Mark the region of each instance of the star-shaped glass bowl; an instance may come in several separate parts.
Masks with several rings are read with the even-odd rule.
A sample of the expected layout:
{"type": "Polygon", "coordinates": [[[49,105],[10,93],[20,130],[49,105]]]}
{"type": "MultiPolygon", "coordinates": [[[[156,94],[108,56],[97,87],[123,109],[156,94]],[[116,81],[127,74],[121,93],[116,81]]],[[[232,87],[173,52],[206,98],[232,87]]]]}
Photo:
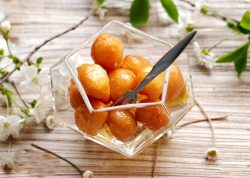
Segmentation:
{"type": "Polygon", "coordinates": [[[180,55],[174,63],[180,68],[184,81],[184,87],[178,96],[174,98],[169,102],[165,104],[165,98],[167,94],[169,76],[170,72],[170,66],[166,71],[161,95],[157,101],[153,102],[147,102],[114,106],[110,106],[106,108],[95,110],[92,106],[86,93],[78,78],[77,68],[83,64],[95,64],[91,56],[91,47],[96,38],[103,33],[107,33],[119,38],[123,45],[124,49],[124,56],[128,55],[141,56],[145,58],[153,65],[170,49],[174,46],[173,45],[161,39],[154,37],[119,21],[111,21],[95,33],[79,46],[75,48],[66,56],[51,67],[52,88],[53,98],[53,107],[56,120],[60,124],[69,128],[82,135],[86,138],[118,152],[129,157],[133,157],[149,145],[165,134],[179,122],[184,116],[194,105],[194,98],[191,78],[189,70],[189,63],[187,54],[184,52],[180,55]],[[69,90],[71,78],[73,79],[84,101],[90,115],[99,112],[123,111],[125,110],[130,112],[135,116],[136,109],[144,107],[147,108],[158,106],[163,108],[165,114],[169,119],[169,123],[155,131],[146,128],[142,123],[138,122],[136,133],[123,141],[118,140],[112,133],[106,123],[97,135],[93,136],[94,135],[87,134],[87,130],[80,130],[75,123],[75,110],[71,107],[69,90]]]}

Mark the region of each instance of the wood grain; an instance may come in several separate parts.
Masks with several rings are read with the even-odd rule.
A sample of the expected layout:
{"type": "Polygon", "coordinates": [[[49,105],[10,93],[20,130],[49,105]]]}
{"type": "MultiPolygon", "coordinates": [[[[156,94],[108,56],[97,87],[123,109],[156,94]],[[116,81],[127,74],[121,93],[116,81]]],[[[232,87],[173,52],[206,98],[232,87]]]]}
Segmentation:
{"type": "MultiPolygon", "coordinates": [[[[216,64],[212,70],[205,69],[195,62],[194,55],[191,47],[189,47],[190,63],[195,95],[197,99],[211,116],[219,116],[228,115],[228,119],[224,121],[214,121],[216,144],[221,153],[218,161],[212,162],[204,159],[204,153],[211,144],[211,131],[207,122],[193,124],[182,128],[176,131],[170,140],[163,139],[155,173],[156,177],[249,177],[250,169],[250,64],[248,59],[246,72],[238,79],[233,64],[216,64]]],[[[59,125],[52,131],[47,130],[42,124],[22,133],[18,139],[12,139],[12,151],[17,157],[16,167],[12,171],[7,172],[0,168],[0,177],[79,177],[77,171],[66,163],[52,156],[38,150],[30,146],[31,142],[40,145],[67,158],[82,168],[94,171],[97,177],[151,177],[157,142],[147,148],[135,158],[128,158],[97,144],[83,138],[72,131],[59,125]]],[[[86,16],[90,16],[89,20],[75,30],[41,48],[39,52],[33,56],[33,60],[40,56],[44,58],[44,66],[51,66],[71,50],[109,21],[115,19],[124,22],[128,22],[128,10],[109,10],[103,22],[99,20],[98,16],[93,15],[93,7],[90,1],[76,0],[72,1],[66,0],[28,0],[24,1],[12,0],[0,0],[0,10],[5,12],[8,20],[10,20],[13,26],[11,37],[15,53],[19,53],[22,58],[37,45],[56,34],[74,25],[86,16]]],[[[176,25],[166,26],[160,25],[157,14],[158,10],[153,10],[148,23],[139,29],[175,44],[179,39],[176,32],[176,25]]],[[[244,12],[250,9],[250,2],[246,0],[210,0],[208,4],[211,8],[239,20],[244,12]]],[[[222,37],[230,33],[229,31],[217,30],[204,30],[199,32],[197,39],[203,47],[209,48],[222,37]]],[[[219,56],[231,51],[246,41],[245,36],[239,35],[220,45],[214,52],[219,56]]],[[[198,107],[194,107],[183,119],[180,123],[205,118],[198,107]]],[[[225,23],[211,17],[203,17],[199,24],[201,26],[215,25],[224,27],[225,23]]],[[[8,148],[8,141],[0,143],[0,154],[6,152],[8,148]]],[[[4,98],[0,96],[0,115],[5,114],[4,98]]],[[[19,82],[23,77],[21,71],[13,75],[12,80],[19,82]]],[[[23,97],[29,98],[30,94],[23,97]]],[[[158,9],[160,14],[162,9],[158,9]]]]}

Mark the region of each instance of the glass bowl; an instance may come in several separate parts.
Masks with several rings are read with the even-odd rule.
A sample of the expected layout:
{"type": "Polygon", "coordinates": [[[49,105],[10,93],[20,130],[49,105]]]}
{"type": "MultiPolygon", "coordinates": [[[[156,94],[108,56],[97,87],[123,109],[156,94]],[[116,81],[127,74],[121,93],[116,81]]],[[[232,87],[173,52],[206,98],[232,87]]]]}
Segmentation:
{"type": "Polygon", "coordinates": [[[194,98],[191,78],[189,70],[189,64],[188,57],[186,53],[181,54],[174,63],[180,68],[184,79],[185,86],[180,95],[165,105],[165,99],[167,92],[170,67],[166,70],[162,92],[161,101],[160,99],[156,102],[149,102],[112,106],[96,110],[92,106],[86,93],[78,78],[77,68],[83,64],[95,64],[91,57],[91,47],[96,38],[101,34],[106,33],[110,34],[119,38],[123,45],[124,49],[124,56],[128,55],[141,56],[145,57],[153,65],[170,49],[174,46],[167,42],[152,36],[123,23],[114,20],[107,24],[79,46],[74,49],[66,56],[51,67],[53,103],[54,114],[57,122],[64,126],[69,128],[82,135],[86,138],[118,152],[129,157],[133,157],[140,152],[146,147],[168,132],[171,128],[175,126],[194,105],[194,98]],[[125,110],[134,113],[136,109],[145,107],[149,108],[158,106],[162,108],[166,116],[170,119],[168,123],[157,131],[153,131],[146,128],[139,121],[135,134],[124,141],[119,140],[115,138],[106,123],[99,133],[94,136],[87,133],[87,129],[83,131],[80,130],[75,123],[75,110],[71,107],[69,91],[71,77],[73,79],[81,95],[90,114],[91,115],[98,112],[124,111],[125,110]]]}

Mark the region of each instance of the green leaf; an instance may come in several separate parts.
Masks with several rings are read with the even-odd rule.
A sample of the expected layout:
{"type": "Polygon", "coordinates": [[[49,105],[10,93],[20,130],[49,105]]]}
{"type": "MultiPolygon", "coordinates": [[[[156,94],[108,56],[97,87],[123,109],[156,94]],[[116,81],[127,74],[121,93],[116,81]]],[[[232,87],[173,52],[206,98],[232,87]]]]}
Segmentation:
{"type": "Polygon", "coordinates": [[[246,47],[244,48],[245,50],[242,55],[242,58],[240,58],[234,61],[235,70],[237,71],[238,75],[238,77],[245,71],[247,63],[247,58],[248,52],[249,42],[248,40],[246,47]]]}
{"type": "Polygon", "coordinates": [[[236,28],[239,29],[237,30],[244,34],[250,34],[250,30],[248,30],[244,28],[240,25],[240,21],[239,23],[238,21],[237,26],[236,28]]]}
{"type": "Polygon", "coordinates": [[[250,11],[246,11],[242,18],[241,23],[240,21],[240,26],[245,29],[248,30],[250,30],[250,11]]]}
{"type": "Polygon", "coordinates": [[[40,57],[36,60],[36,64],[39,65],[42,63],[43,59],[44,58],[40,57]]]}
{"type": "Polygon", "coordinates": [[[218,61],[215,62],[219,63],[221,63],[232,62],[238,60],[242,60],[242,58],[247,58],[248,49],[249,45],[249,40],[248,42],[241,46],[235,50],[230,52],[227,54],[223,56],[216,60],[218,61]]]}
{"type": "Polygon", "coordinates": [[[148,19],[149,15],[149,0],[134,0],[131,6],[130,11],[130,20],[131,24],[135,27],[138,27],[146,23],[148,19]]]}
{"type": "Polygon", "coordinates": [[[178,23],[178,15],[179,17],[178,11],[176,6],[172,0],[161,0],[161,3],[163,7],[169,16],[171,18],[176,22],[178,23]]]}
{"type": "Polygon", "coordinates": [[[96,0],[99,5],[102,5],[103,4],[105,0],[96,0]]]}

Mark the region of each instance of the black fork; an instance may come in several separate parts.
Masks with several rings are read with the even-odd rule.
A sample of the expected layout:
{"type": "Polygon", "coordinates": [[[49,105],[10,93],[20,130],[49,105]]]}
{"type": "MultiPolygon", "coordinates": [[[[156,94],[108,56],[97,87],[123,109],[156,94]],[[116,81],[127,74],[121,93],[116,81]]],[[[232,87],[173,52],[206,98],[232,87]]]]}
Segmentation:
{"type": "Polygon", "coordinates": [[[131,103],[135,103],[137,99],[137,94],[149,83],[157,76],[168,68],[182,52],[186,47],[192,39],[193,39],[197,32],[195,31],[186,37],[171,49],[154,65],[152,69],[140,84],[133,90],[125,93],[111,106],[114,106],[120,101],[125,98],[126,98],[124,102],[121,104],[125,104],[131,101],[131,103]]]}

